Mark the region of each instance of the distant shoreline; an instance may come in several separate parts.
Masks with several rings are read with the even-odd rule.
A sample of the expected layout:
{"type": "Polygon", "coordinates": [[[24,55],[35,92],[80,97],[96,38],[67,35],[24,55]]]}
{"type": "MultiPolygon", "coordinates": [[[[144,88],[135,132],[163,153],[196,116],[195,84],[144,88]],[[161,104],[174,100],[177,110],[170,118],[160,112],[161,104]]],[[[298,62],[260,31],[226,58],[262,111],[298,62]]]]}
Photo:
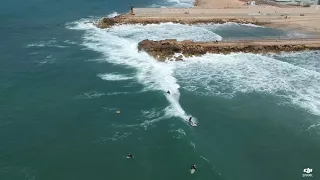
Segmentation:
{"type": "Polygon", "coordinates": [[[230,9],[211,9],[207,8],[203,9],[198,7],[194,8],[134,8],[130,11],[128,13],[117,16],[113,18],[105,18],[97,23],[97,26],[101,28],[107,28],[117,24],[135,24],[139,23],[144,24],[148,24],[166,22],[180,23],[184,24],[207,23],[222,23],[226,22],[249,23],[275,28],[287,30],[297,30],[301,32],[303,31],[319,38],[320,30],[320,8],[310,7],[306,8],[302,7],[286,8],[273,7],[247,6],[246,8],[230,9]]]}
{"type": "Polygon", "coordinates": [[[259,53],[270,52],[291,51],[320,50],[320,11],[316,8],[292,7],[258,6],[244,6],[243,2],[235,0],[224,1],[220,0],[215,1],[209,0],[199,0],[194,3],[198,6],[191,8],[131,8],[129,12],[112,18],[105,18],[99,21],[96,25],[100,28],[108,28],[118,24],[153,24],[169,22],[184,24],[211,23],[221,23],[233,22],[241,24],[253,24],[285,30],[292,30],[307,33],[308,38],[313,38],[317,41],[307,42],[311,39],[300,39],[290,41],[277,39],[267,42],[257,39],[253,41],[231,42],[220,43],[216,41],[207,43],[198,43],[188,40],[179,43],[176,39],[160,41],[151,41],[147,39],[139,43],[138,48],[145,51],[157,59],[161,61],[168,59],[183,60],[182,56],[174,58],[175,53],[181,53],[186,56],[198,55],[202,55],[208,52],[225,54],[233,52],[242,52],[259,53]],[[218,9],[210,8],[202,8],[205,4],[209,7],[215,6],[214,2],[218,3],[221,7],[226,7],[231,2],[241,2],[240,6],[235,6],[231,8],[222,8],[218,9]]]}

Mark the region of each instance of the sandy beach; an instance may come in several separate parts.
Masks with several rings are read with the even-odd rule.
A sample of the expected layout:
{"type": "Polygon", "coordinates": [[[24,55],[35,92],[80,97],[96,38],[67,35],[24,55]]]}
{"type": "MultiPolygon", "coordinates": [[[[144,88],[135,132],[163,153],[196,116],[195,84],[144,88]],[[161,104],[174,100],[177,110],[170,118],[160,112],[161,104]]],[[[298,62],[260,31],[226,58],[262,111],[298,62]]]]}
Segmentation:
{"type": "MultiPolygon", "coordinates": [[[[248,20],[254,20],[266,26],[283,29],[290,30],[305,31],[316,35],[320,33],[320,8],[312,7],[295,7],[283,8],[272,6],[248,6],[240,8],[228,8],[224,9],[220,8],[219,9],[205,8],[199,6],[195,8],[189,8],[185,9],[179,8],[134,8],[134,16],[128,18],[167,18],[190,19],[197,19],[216,18],[225,19],[236,18],[248,20]]],[[[225,4],[222,2],[221,6],[225,4]]],[[[205,1],[209,3],[209,0],[205,1]]]]}
{"type": "MultiPolygon", "coordinates": [[[[268,3],[268,4],[263,1],[256,1],[257,5],[253,6],[248,6],[247,1],[243,0],[196,0],[194,9],[199,9],[199,11],[203,11],[204,8],[209,9],[213,11],[218,14],[229,14],[241,13],[242,15],[246,13],[251,14],[252,17],[264,22],[269,21],[268,27],[279,28],[289,30],[293,30],[306,31],[318,35],[320,32],[320,6],[310,7],[301,7],[297,6],[283,5],[275,3],[268,3]],[[222,12],[216,9],[223,9],[223,13],[222,12]],[[235,10],[240,9],[242,10],[235,10]]],[[[191,13],[197,13],[196,10],[191,13]]]]}
{"type": "MultiPolygon", "coordinates": [[[[199,7],[200,8],[207,8],[218,9],[223,8],[221,9],[238,8],[246,8],[248,7],[247,2],[249,1],[245,0],[195,0],[194,7],[195,8],[199,7]]],[[[261,7],[267,7],[265,8],[272,7],[283,7],[281,8],[290,7],[297,7],[297,6],[281,4],[272,1],[258,0],[257,0],[255,1],[256,5],[257,5],[261,7]]]]}
{"type": "Polygon", "coordinates": [[[204,8],[212,8],[216,9],[221,8],[241,8],[246,6],[246,2],[245,2],[238,0],[196,0],[195,3],[194,2],[196,9],[197,7],[204,8]]]}
{"type": "Polygon", "coordinates": [[[106,18],[102,21],[98,22],[97,27],[106,28],[118,23],[131,24],[141,23],[143,24],[167,22],[176,22],[188,24],[203,23],[210,23],[210,21],[214,23],[234,22],[239,23],[251,23],[264,26],[286,30],[293,30],[306,33],[320,38],[320,6],[305,7],[285,5],[279,5],[275,3],[264,4],[262,0],[256,5],[247,5],[246,1],[240,0],[196,0],[194,8],[134,8],[126,14],[112,18],[106,18]]]}

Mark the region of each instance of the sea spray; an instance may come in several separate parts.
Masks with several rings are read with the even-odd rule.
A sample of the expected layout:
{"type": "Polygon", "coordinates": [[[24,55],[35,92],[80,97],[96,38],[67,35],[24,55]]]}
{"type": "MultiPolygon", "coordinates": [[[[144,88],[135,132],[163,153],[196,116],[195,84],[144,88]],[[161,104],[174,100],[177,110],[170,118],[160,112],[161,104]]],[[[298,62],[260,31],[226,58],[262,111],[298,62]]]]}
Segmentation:
{"type": "Polygon", "coordinates": [[[294,105],[304,109],[313,114],[320,115],[320,94],[319,90],[320,84],[320,73],[311,68],[307,69],[305,67],[294,65],[298,63],[290,62],[285,62],[271,57],[260,55],[241,53],[234,53],[230,55],[208,54],[201,57],[192,57],[188,58],[182,63],[176,62],[175,75],[180,81],[182,87],[186,90],[195,92],[196,94],[208,96],[218,96],[228,98],[232,98],[239,92],[244,93],[259,92],[257,93],[267,94],[279,97],[280,104],[294,105]]]}
{"type": "MultiPolygon", "coordinates": [[[[201,57],[188,57],[185,62],[172,62],[166,63],[158,62],[147,54],[143,52],[138,52],[137,47],[137,43],[146,38],[154,40],[173,38],[180,40],[190,39],[195,41],[214,40],[220,40],[222,37],[214,33],[215,27],[230,26],[230,23],[215,25],[202,25],[198,26],[167,23],[144,25],[123,25],[115,26],[107,30],[103,30],[96,27],[92,24],[84,23],[88,20],[82,20],[68,25],[68,29],[85,30],[83,45],[90,49],[101,53],[104,60],[110,63],[119,65],[136,70],[136,74],[133,78],[145,86],[145,90],[155,90],[162,91],[170,104],[165,110],[166,117],[176,116],[185,120],[190,116],[184,111],[179,102],[180,92],[180,86],[185,89],[199,94],[211,96],[220,96],[228,98],[232,98],[238,92],[246,93],[255,92],[259,92],[282,97],[286,103],[291,103],[308,111],[314,114],[320,114],[320,103],[319,105],[320,94],[318,90],[320,80],[318,72],[305,69],[283,61],[267,56],[239,53],[235,53],[228,55],[208,54],[201,57]],[[170,95],[166,94],[168,90],[172,92],[170,95]],[[179,85],[177,77],[181,83],[179,85]]],[[[107,79],[111,80],[110,75],[107,79]]]]}
{"type": "MultiPolygon", "coordinates": [[[[175,70],[175,65],[173,64],[158,62],[147,54],[143,52],[138,52],[137,47],[138,42],[147,37],[153,39],[173,38],[177,36],[180,39],[190,39],[190,33],[193,34],[193,40],[213,39],[212,40],[222,38],[215,33],[204,28],[198,28],[195,26],[188,26],[190,28],[184,28],[187,26],[168,23],[164,23],[156,25],[149,25],[145,26],[139,25],[126,25],[116,26],[108,30],[103,30],[98,28],[91,24],[85,23],[88,20],[82,20],[68,25],[70,29],[84,30],[85,32],[83,45],[93,50],[100,52],[104,57],[105,61],[113,64],[122,65],[126,67],[135,69],[137,73],[134,78],[139,82],[144,85],[146,90],[158,90],[163,91],[165,96],[170,104],[165,110],[165,117],[179,117],[185,120],[190,116],[185,113],[179,102],[180,93],[179,90],[180,87],[176,79],[173,75],[175,70]],[[166,94],[168,90],[172,92],[170,95],[166,94]],[[169,27],[172,31],[167,31],[169,27]]],[[[108,74],[106,77],[100,74],[98,76],[107,80],[122,80],[127,78],[108,74]]]]}
{"type": "Polygon", "coordinates": [[[129,80],[133,78],[129,77],[124,76],[126,75],[115,74],[105,73],[107,74],[98,74],[97,76],[104,80],[111,81],[116,81],[129,80]]]}

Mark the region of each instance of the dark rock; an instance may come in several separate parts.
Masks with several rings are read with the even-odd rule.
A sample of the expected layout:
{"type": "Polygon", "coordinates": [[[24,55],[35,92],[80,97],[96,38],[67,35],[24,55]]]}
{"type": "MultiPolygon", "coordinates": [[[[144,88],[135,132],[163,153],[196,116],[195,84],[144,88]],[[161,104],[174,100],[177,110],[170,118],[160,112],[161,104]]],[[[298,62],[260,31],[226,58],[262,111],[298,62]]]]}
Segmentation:
{"type": "Polygon", "coordinates": [[[179,56],[174,59],[177,61],[183,61],[183,55],[179,55],[179,56]]]}

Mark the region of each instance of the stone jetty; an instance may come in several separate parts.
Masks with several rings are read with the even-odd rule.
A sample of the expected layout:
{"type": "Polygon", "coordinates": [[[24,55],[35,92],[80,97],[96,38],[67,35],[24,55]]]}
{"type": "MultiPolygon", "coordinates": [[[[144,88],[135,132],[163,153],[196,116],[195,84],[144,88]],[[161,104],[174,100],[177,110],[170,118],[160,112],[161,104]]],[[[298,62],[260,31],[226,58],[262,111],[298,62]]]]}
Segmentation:
{"type": "Polygon", "coordinates": [[[293,51],[316,50],[320,50],[320,39],[286,39],[280,40],[276,39],[260,40],[248,40],[228,41],[200,42],[195,42],[191,40],[179,41],[175,39],[169,39],[157,41],[148,40],[148,39],[141,41],[138,45],[138,50],[146,52],[155,58],[160,61],[171,60],[180,61],[178,60],[183,60],[183,56],[187,57],[195,55],[197,56],[202,55],[209,53],[228,54],[234,52],[257,53],[270,53],[289,52],[293,51]],[[180,53],[184,55],[175,55],[180,53]]]}
{"type": "Polygon", "coordinates": [[[103,29],[105,28],[109,28],[115,25],[128,24],[156,24],[169,22],[183,24],[194,24],[209,23],[224,24],[222,23],[232,22],[242,24],[250,24],[261,25],[268,24],[264,22],[260,22],[253,18],[249,18],[245,19],[246,18],[228,17],[181,17],[177,16],[175,17],[171,16],[165,17],[144,17],[125,15],[120,15],[112,18],[104,18],[96,23],[96,26],[103,29]]]}

